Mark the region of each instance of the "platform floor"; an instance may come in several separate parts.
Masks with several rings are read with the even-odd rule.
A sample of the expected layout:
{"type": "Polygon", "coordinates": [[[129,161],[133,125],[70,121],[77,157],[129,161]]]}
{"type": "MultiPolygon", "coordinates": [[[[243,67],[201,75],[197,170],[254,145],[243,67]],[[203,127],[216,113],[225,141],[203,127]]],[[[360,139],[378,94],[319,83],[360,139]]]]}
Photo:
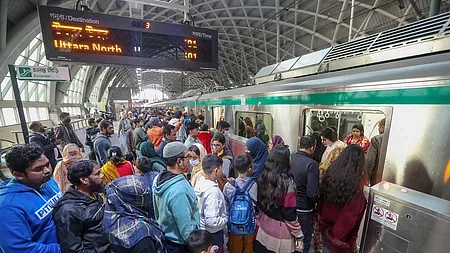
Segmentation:
{"type": "MultiPolygon", "coordinates": [[[[125,141],[122,137],[121,135],[120,139],[117,135],[118,129],[118,122],[114,122],[114,126],[115,134],[113,134],[110,138],[112,145],[120,147],[124,155],[127,151],[127,147],[126,149],[125,141]]],[[[80,129],[75,131],[78,137],[83,145],[85,142],[86,137],[85,134],[85,129],[80,129]]],[[[88,160],[88,156],[90,152],[90,148],[85,145],[85,152],[83,153],[83,157],[88,160]]]]}

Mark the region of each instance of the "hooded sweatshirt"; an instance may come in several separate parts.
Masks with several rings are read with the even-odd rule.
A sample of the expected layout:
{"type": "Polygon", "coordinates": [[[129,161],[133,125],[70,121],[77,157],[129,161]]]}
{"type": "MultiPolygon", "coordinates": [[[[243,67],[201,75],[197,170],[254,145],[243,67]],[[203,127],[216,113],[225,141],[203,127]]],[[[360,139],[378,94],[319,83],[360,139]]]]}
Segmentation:
{"type": "Polygon", "coordinates": [[[58,241],[56,228],[51,214],[54,205],[62,195],[56,183],[53,179],[44,184],[38,189],[31,188],[19,182],[14,178],[4,182],[0,186],[0,217],[2,217],[1,223],[0,249],[8,253],[22,253],[26,252],[39,253],[59,253],[61,249],[58,241]]]}
{"type": "Polygon", "coordinates": [[[100,133],[99,133],[96,138],[94,142],[94,148],[98,157],[100,165],[103,165],[108,162],[107,154],[107,150],[109,150],[112,146],[111,142],[108,136],[104,134],[100,133]]]}
{"type": "Polygon", "coordinates": [[[226,227],[228,221],[228,217],[225,200],[222,191],[220,190],[217,182],[209,180],[204,177],[201,177],[196,184],[194,189],[196,194],[199,208],[200,216],[200,228],[208,231],[213,234],[222,230],[226,227]]]}
{"type": "Polygon", "coordinates": [[[156,177],[152,187],[155,217],[163,230],[167,239],[175,243],[185,245],[191,232],[199,227],[199,213],[196,196],[194,191],[184,175],[185,174],[175,174],[169,171],[163,171],[156,177]]]}

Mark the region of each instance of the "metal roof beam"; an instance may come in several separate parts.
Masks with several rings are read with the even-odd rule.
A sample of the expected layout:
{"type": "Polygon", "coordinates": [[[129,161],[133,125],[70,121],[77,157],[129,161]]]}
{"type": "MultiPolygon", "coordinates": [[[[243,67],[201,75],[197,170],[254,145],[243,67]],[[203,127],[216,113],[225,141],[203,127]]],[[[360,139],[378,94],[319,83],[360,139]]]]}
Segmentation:
{"type": "MultiPolygon", "coordinates": [[[[399,22],[403,22],[403,25],[405,25],[409,23],[405,21],[401,21],[400,17],[398,17],[386,11],[379,8],[376,8],[374,11],[378,13],[391,19],[396,20],[399,22]]],[[[355,5],[370,10],[372,9],[372,6],[361,2],[355,1],[355,5]]],[[[348,0],[339,0],[337,1],[342,2],[346,1],[348,0]]]]}
{"type": "MultiPolygon", "coordinates": [[[[225,8],[231,20],[233,27],[238,38],[238,41],[242,48],[242,44],[243,44],[240,38],[240,34],[236,26],[236,23],[234,19],[233,20],[233,16],[228,8],[228,4],[223,0],[221,0],[221,1],[225,8]]],[[[246,70],[248,70],[248,62],[246,56],[246,54],[242,54],[243,56],[246,70]]],[[[242,69],[243,66],[241,66],[241,72],[240,78],[242,82],[243,80],[243,73],[244,71],[242,69]]],[[[280,0],[275,0],[278,1],[280,0]]],[[[245,16],[247,17],[246,14],[245,16]]],[[[245,13],[245,10],[244,11],[245,13]]],[[[248,23],[248,20],[247,21],[248,23]]]]}
{"type": "MultiPolygon", "coordinates": [[[[286,22],[284,21],[280,21],[280,24],[284,25],[289,27],[296,28],[310,34],[314,34],[319,38],[330,44],[332,43],[332,40],[320,33],[315,33],[311,30],[302,26],[297,26],[291,23],[286,22]]],[[[196,22],[198,23],[202,23],[216,21],[229,20],[229,18],[225,17],[219,17],[221,18],[213,19],[205,19],[201,21],[196,22]]],[[[246,19],[251,20],[257,21],[261,21],[263,22],[267,20],[263,19],[254,17],[249,17],[246,19]]],[[[244,19],[244,20],[247,18],[243,17],[233,17],[233,19],[241,20],[244,19]]]]}

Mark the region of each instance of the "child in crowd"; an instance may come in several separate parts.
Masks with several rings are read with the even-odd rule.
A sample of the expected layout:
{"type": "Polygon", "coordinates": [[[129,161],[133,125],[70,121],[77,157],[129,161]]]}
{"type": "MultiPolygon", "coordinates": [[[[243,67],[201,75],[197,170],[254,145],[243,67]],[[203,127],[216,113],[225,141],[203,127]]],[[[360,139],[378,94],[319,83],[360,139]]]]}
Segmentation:
{"type": "Polygon", "coordinates": [[[190,253],[214,253],[218,252],[218,246],[214,245],[213,247],[213,237],[211,233],[205,230],[195,230],[193,231],[192,231],[188,239],[188,248],[190,253]]]}
{"type": "Polygon", "coordinates": [[[222,248],[224,233],[223,231],[227,225],[228,217],[225,200],[223,194],[219,188],[217,181],[222,175],[222,166],[223,162],[221,158],[214,154],[207,154],[202,161],[202,166],[206,176],[200,178],[195,186],[194,190],[197,196],[200,215],[200,228],[209,231],[213,237],[213,244],[218,246],[218,252],[221,252],[222,248]]]}
{"type": "MultiPolygon", "coordinates": [[[[255,208],[257,201],[257,183],[252,179],[250,177],[253,172],[253,168],[254,166],[252,157],[248,154],[241,154],[234,159],[234,167],[240,176],[234,181],[228,182],[224,187],[224,195],[229,207],[233,209],[233,204],[232,202],[237,201],[237,195],[239,194],[236,189],[239,188],[242,192],[241,194],[249,196],[250,204],[248,207],[254,209],[247,212],[241,209],[245,205],[240,205],[241,208],[237,211],[249,215],[248,219],[252,222],[247,224],[253,227],[248,227],[244,226],[243,229],[236,229],[241,232],[238,234],[234,234],[232,227],[234,223],[239,224],[239,221],[235,220],[234,221],[233,210],[230,210],[229,217],[229,227],[228,242],[227,244],[229,253],[253,253],[254,233],[255,225],[255,208]]],[[[235,217],[247,219],[242,215],[238,215],[235,217]]],[[[245,198],[240,200],[245,202],[245,198]]]]}

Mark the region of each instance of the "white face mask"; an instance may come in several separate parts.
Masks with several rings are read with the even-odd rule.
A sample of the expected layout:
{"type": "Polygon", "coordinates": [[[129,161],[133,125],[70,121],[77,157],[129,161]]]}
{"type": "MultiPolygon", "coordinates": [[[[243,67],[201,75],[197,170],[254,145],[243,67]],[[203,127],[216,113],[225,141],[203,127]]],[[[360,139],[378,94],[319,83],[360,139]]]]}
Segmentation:
{"type": "Polygon", "coordinates": [[[223,135],[226,136],[230,135],[230,131],[224,131],[223,135]]]}
{"type": "Polygon", "coordinates": [[[191,166],[195,167],[200,164],[200,161],[198,160],[191,160],[190,162],[191,166]]]}

